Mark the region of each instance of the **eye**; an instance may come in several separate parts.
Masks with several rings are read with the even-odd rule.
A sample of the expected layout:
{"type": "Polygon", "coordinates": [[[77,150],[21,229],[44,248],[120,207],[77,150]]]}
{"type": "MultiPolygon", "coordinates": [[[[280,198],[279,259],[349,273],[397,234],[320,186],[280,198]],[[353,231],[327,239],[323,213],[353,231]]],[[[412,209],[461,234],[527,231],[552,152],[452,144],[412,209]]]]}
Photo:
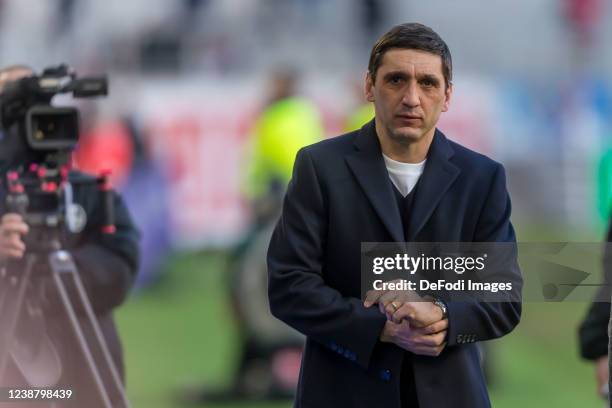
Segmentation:
{"type": "Polygon", "coordinates": [[[437,82],[431,79],[429,79],[428,78],[420,81],[421,85],[425,87],[435,87],[437,84],[437,82]]]}
{"type": "Polygon", "coordinates": [[[404,81],[404,77],[400,75],[393,75],[395,76],[391,76],[389,80],[390,83],[396,85],[401,83],[404,81]]]}

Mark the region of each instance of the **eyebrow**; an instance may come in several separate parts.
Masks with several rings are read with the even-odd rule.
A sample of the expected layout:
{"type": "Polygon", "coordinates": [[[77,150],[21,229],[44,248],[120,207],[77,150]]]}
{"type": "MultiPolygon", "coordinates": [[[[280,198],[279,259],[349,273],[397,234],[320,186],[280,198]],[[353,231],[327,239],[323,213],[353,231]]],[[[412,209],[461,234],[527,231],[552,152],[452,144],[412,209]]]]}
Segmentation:
{"type": "Polygon", "coordinates": [[[398,77],[404,79],[408,79],[410,76],[404,72],[399,70],[397,71],[391,71],[385,74],[384,77],[385,80],[389,80],[392,78],[398,77]]]}
{"type": "MultiPolygon", "coordinates": [[[[403,71],[397,70],[395,71],[391,71],[385,74],[383,78],[386,80],[390,80],[391,78],[398,77],[404,79],[408,79],[412,76],[403,71]]],[[[432,74],[425,73],[423,74],[417,74],[417,80],[429,80],[436,84],[440,84],[440,79],[436,75],[432,74]]]]}
{"type": "Polygon", "coordinates": [[[423,75],[418,75],[419,79],[422,80],[428,80],[435,84],[439,84],[440,83],[440,79],[436,76],[431,74],[421,74],[423,75]]]}

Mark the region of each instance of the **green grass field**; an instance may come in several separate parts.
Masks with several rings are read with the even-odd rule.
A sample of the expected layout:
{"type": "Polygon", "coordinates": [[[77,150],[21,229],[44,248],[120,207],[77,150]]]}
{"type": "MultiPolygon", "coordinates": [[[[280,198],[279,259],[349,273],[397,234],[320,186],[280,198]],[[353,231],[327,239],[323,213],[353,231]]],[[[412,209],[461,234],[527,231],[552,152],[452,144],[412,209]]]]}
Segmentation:
{"type": "MultiPolygon", "coordinates": [[[[195,384],[222,385],[228,383],[235,360],[238,343],[236,327],[224,287],[225,254],[218,252],[179,255],[169,260],[167,277],[160,284],[144,293],[135,296],[116,313],[121,335],[124,343],[129,396],[135,408],[181,408],[176,398],[177,392],[184,387],[195,384]]],[[[588,305],[586,302],[528,303],[524,304],[522,323],[514,332],[505,338],[491,342],[495,369],[494,382],[490,388],[494,407],[586,407],[602,408],[605,404],[595,396],[593,365],[579,360],[576,333],[576,328],[588,305]]],[[[291,403],[277,404],[247,404],[228,406],[233,407],[253,406],[262,408],[291,407],[291,403]]]]}

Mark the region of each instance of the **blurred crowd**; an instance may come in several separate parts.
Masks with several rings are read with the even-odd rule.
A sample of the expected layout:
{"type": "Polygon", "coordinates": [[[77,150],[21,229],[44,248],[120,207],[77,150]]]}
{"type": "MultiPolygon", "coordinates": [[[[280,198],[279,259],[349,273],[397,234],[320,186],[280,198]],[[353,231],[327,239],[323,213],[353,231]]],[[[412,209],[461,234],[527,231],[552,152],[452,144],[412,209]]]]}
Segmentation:
{"type": "MultiPolygon", "coordinates": [[[[83,74],[110,74],[110,97],[102,102],[80,102],[84,134],[77,160],[86,171],[113,168],[116,185],[132,200],[141,224],[157,231],[144,231],[154,256],[172,248],[228,247],[242,240],[253,218],[244,180],[257,119],[271,92],[269,79],[286,67],[298,68],[301,79],[295,83],[295,93],[312,102],[320,117],[323,137],[330,137],[360,125],[372,112],[361,96],[366,54],[374,38],[395,21],[423,20],[449,38],[457,74],[453,109],[442,119],[441,128],[453,139],[504,162],[508,170],[510,188],[515,206],[515,218],[603,229],[609,213],[612,194],[609,179],[612,168],[612,52],[603,40],[612,36],[612,10],[601,0],[550,0],[539,2],[521,0],[504,4],[486,4],[473,0],[456,5],[435,1],[426,3],[371,0],[349,1],[210,0],[146,1],[7,0],[0,2],[0,58],[7,63],[25,63],[39,68],[66,61],[83,74]],[[167,226],[146,222],[167,213],[167,226]],[[147,191],[158,191],[156,202],[142,200],[147,191]]],[[[285,152],[289,168],[295,148],[285,152]]]]}
{"type": "Polygon", "coordinates": [[[299,68],[300,76],[294,92],[312,102],[321,119],[324,138],[342,133],[352,119],[354,128],[372,113],[363,110],[362,87],[366,56],[371,42],[387,27],[398,21],[423,20],[446,36],[455,55],[456,84],[453,108],[442,120],[441,127],[451,138],[506,163],[516,218],[602,229],[609,213],[612,136],[612,53],[603,40],[612,36],[611,9],[603,0],[549,0],[536,3],[524,0],[503,4],[486,4],[473,0],[454,5],[435,1],[426,3],[370,0],[350,1],[207,0],[143,1],[7,0],[0,2],[0,58],[7,63],[27,63],[38,69],[60,62],[70,63],[82,74],[109,73],[111,82],[108,100],[83,103],[83,138],[78,160],[85,170],[114,169],[116,184],[135,201],[142,224],[149,226],[145,218],[167,213],[168,224],[149,234],[154,255],[160,248],[195,248],[234,245],[248,229],[252,216],[244,188],[244,173],[257,117],[270,92],[270,78],[287,66],[299,68]],[[161,191],[156,202],[141,202],[146,189],[161,191]]]}

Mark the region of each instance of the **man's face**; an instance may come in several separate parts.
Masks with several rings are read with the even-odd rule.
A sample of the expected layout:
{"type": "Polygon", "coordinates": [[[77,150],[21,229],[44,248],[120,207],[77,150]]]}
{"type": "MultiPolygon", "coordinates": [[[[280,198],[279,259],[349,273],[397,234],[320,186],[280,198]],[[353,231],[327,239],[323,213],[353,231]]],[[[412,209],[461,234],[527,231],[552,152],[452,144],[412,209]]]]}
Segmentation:
{"type": "Polygon", "coordinates": [[[365,86],[367,100],[374,103],[377,126],[384,133],[378,137],[386,137],[397,143],[404,145],[416,142],[432,135],[441,113],[447,111],[453,86],[446,87],[442,69],[442,61],[440,56],[419,50],[407,49],[390,49],[383,55],[381,63],[376,74],[376,79],[374,83],[371,76],[368,72],[365,86]]]}

